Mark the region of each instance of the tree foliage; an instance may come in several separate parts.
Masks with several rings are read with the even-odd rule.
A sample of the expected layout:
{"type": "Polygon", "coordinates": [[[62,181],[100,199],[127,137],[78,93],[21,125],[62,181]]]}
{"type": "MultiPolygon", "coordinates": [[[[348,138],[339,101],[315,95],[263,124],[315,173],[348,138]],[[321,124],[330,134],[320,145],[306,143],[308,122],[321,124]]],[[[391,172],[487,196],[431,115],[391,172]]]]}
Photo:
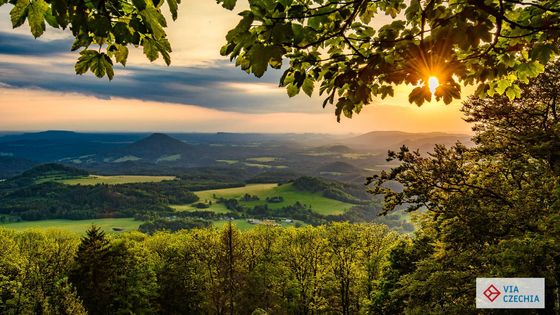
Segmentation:
{"type": "MultiPolygon", "coordinates": [[[[560,7],[556,1],[523,2],[511,0],[477,1],[403,1],[331,0],[277,1],[249,0],[250,9],[240,13],[242,18],[238,25],[226,35],[227,43],[221,50],[222,55],[226,55],[245,71],[260,77],[268,67],[281,69],[283,57],[290,61],[280,81],[280,85],[286,87],[290,97],[302,90],[310,96],[316,86],[325,98],[324,104],[336,104],[336,115],[350,117],[378,97],[393,96],[395,85],[408,84],[415,86],[409,94],[409,101],[421,105],[434,97],[447,103],[460,97],[461,85],[478,84],[477,96],[505,94],[510,100],[520,95],[519,83],[526,83],[544,70],[543,65],[559,53],[557,42],[560,35],[560,7]],[[427,82],[432,75],[438,78],[439,86],[432,95],[427,82]]],[[[221,1],[224,7],[231,8],[231,1],[221,1]]]]}
{"type": "Polygon", "coordinates": [[[449,148],[439,146],[427,157],[403,147],[399,152],[391,152],[390,157],[401,161],[400,166],[369,179],[372,184],[372,192],[385,194],[385,211],[391,211],[397,207],[407,205],[409,211],[423,209],[417,240],[411,244],[403,244],[394,254],[383,285],[385,289],[376,306],[381,313],[392,314],[396,308],[405,313],[417,313],[429,311],[437,313],[466,314],[476,313],[472,298],[475,294],[475,277],[544,277],[546,281],[546,311],[542,314],[555,314],[559,312],[558,305],[560,259],[558,246],[560,238],[558,227],[560,198],[560,174],[558,165],[559,123],[557,111],[560,82],[559,63],[553,63],[547,71],[527,85],[522,85],[522,95],[512,103],[507,96],[496,95],[487,99],[470,98],[464,105],[463,110],[474,126],[476,147],[470,148],[457,144],[449,148]],[[388,189],[386,183],[396,181],[402,184],[402,191],[388,189]],[[415,267],[402,268],[402,261],[407,261],[415,267]]]}
{"type": "MultiPolygon", "coordinates": [[[[279,82],[292,97],[302,91],[310,97],[317,88],[325,98],[323,105],[335,104],[337,117],[350,117],[378,97],[394,96],[395,85],[412,84],[409,101],[420,105],[434,98],[448,103],[461,96],[461,85],[477,85],[476,96],[505,95],[511,100],[520,96],[520,83],[525,84],[542,72],[545,64],[559,54],[558,41],[560,34],[560,5],[554,0],[538,1],[498,0],[487,1],[399,0],[327,0],[279,1],[249,0],[249,10],[241,11],[239,24],[226,35],[227,43],[221,48],[221,55],[228,56],[244,71],[260,77],[270,68],[282,69],[284,58],[290,61],[279,82]],[[432,93],[427,83],[431,76],[437,77],[440,86],[432,93]]],[[[72,50],[81,50],[75,69],[79,75],[90,71],[99,77],[113,78],[115,63],[126,64],[129,46],[142,47],[145,55],[152,62],[161,56],[169,66],[171,47],[164,30],[167,24],[161,10],[165,1],[176,20],[179,0],[99,0],[70,3],[65,0],[3,0],[0,5],[9,3],[14,6],[10,13],[12,24],[16,28],[27,21],[34,37],[42,36],[46,23],[57,28],[69,28],[75,38],[72,50]]],[[[236,0],[217,0],[225,9],[235,9],[236,0]]]]}
{"type": "Polygon", "coordinates": [[[242,233],[234,225],[220,229],[197,229],[175,233],[159,233],[149,236],[137,232],[110,237],[94,227],[80,240],[77,236],[28,231],[18,233],[0,229],[0,308],[3,314],[85,314],[154,314],[291,314],[310,314],[320,312],[343,314],[365,313],[371,303],[371,292],[376,292],[382,269],[386,264],[389,251],[401,237],[383,225],[336,223],[322,227],[286,228],[263,226],[242,233]]]}
{"type": "Polygon", "coordinates": [[[70,2],[66,0],[1,0],[0,6],[8,3],[13,5],[9,15],[14,28],[21,26],[27,21],[32,35],[36,38],[41,36],[45,31],[47,24],[55,28],[70,29],[75,39],[71,47],[73,51],[80,50],[80,55],[75,66],[76,74],[83,74],[90,71],[98,77],[106,76],[110,79],[114,77],[113,63],[126,64],[130,46],[143,48],[144,53],[150,61],[154,61],[161,56],[167,65],[171,63],[170,54],[172,50],[164,29],[168,24],[162,13],[162,7],[166,1],[174,21],[177,17],[178,5],[181,0],[131,0],[99,0],[70,2]]]}

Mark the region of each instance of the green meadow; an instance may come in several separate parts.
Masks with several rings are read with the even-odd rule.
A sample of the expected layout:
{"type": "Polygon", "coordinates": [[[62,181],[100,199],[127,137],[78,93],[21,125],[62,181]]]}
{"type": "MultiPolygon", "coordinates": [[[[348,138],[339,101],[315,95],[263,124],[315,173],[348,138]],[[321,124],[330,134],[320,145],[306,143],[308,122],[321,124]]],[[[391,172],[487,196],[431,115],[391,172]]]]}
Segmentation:
{"type": "MultiPolygon", "coordinates": [[[[52,220],[30,221],[11,223],[0,223],[0,228],[6,228],[21,231],[34,229],[43,230],[63,230],[83,235],[89,227],[93,225],[98,226],[107,233],[120,233],[133,231],[137,231],[139,227],[144,221],[138,221],[131,218],[110,218],[108,219],[74,220],[52,220]],[[119,229],[116,231],[112,228],[119,229]]],[[[250,223],[245,219],[232,220],[231,223],[244,232],[259,225],[250,223]]],[[[213,221],[213,227],[222,228],[227,225],[230,221],[224,220],[213,221]]],[[[283,222],[278,224],[283,227],[294,226],[298,222],[303,225],[305,224],[298,221],[289,223],[283,222]]]]}
{"type": "Polygon", "coordinates": [[[143,221],[138,221],[131,218],[108,218],[106,219],[74,220],[52,220],[30,221],[11,223],[0,223],[0,228],[8,228],[18,230],[38,229],[42,230],[49,229],[59,229],[74,232],[80,234],[84,234],[87,229],[93,225],[93,224],[102,228],[106,233],[118,233],[132,231],[136,231],[143,221]],[[123,231],[116,231],[112,228],[116,228],[123,231]]]}
{"type": "Polygon", "coordinates": [[[172,180],[176,178],[173,176],[150,176],[128,175],[105,176],[95,175],[91,175],[87,177],[67,179],[61,179],[56,181],[66,184],[71,185],[91,185],[102,184],[113,185],[133,183],[160,182],[166,180],[172,180]]]}
{"type": "Polygon", "coordinates": [[[176,205],[172,207],[179,211],[193,211],[200,210],[213,211],[219,213],[225,213],[229,212],[225,206],[216,202],[219,197],[227,199],[233,198],[238,199],[246,194],[258,196],[260,200],[254,201],[240,201],[240,204],[249,207],[266,204],[266,198],[279,196],[283,197],[284,201],[276,203],[268,203],[269,208],[275,209],[291,205],[297,202],[311,206],[313,211],[323,215],[335,215],[340,214],[351,208],[354,205],[325,197],[318,193],[314,193],[296,190],[291,184],[285,184],[280,186],[277,184],[252,184],[242,187],[210,190],[195,192],[200,199],[199,202],[208,203],[213,202],[209,209],[198,209],[189,205],[176,205]]]}
{"type": "MultiPolygon", "coordinates": [[[[245,231],[256,227],[260,224],[254,224],[250,223],[245,219],[237,219],[235,220],[229,221],[225,220],[213,221],[213,226],[217,227],[218,228],[222,228],[224,227],[230,222],[240,230],[245,231]]],[[[300,223],[301,225],[305,225],[305,224],[299,221],[295,221],[291,223],[282,222],[278,224],[281,225],[279,226],[286,227],[295,226],[296,223],[300,223]]],[[[276,222],[267,222],[269,221],[262,223],[263,224],[273,224],[276,222]]]]}

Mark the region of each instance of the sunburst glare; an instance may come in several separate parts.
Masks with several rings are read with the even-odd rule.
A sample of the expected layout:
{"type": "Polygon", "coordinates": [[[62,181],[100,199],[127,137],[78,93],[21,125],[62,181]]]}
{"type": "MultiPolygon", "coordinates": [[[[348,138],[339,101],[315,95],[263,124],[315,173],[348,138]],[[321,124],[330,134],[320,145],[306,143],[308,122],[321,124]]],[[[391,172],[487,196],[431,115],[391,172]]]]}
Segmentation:
{"type": "Polygon", "coordinates": [[[439,82],[438,78],[434,76],[430,76],[428,80],[428,85],[430,90],[432,94],[433,95],[434,95],[436,90],[439,86],[439,82]]]}

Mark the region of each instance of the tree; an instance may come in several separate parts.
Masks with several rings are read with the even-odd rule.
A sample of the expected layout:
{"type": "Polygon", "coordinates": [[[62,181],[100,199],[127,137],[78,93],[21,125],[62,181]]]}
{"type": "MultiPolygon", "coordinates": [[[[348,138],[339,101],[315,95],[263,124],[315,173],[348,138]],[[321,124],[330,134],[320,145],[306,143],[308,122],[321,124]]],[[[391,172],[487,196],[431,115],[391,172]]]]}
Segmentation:
{"type": "MultiPolygon", "coordinates": [[[[345,0],[332,1],[314,0],[296,1],[286,0],[277,2],[257,0],[250,0],[250,9],[239,14],[243,17],[237,26],[227,34],[227,43],[220,52],[231,57],[242,69],[259,77],[263,75],[268,67],[281,68],[283,57],[291,61],[279,84],[286,87],[289,95],[293,96],[301,90],[310,96],[317,82],[320,86],[319,94],[327,95],[323,105],[336,103],[336,115],[351,117],[353,113],[359,113],[363,106],[372,102],[375,96],[385,97],[394,93],[393,86],[401,84],[420,84],[409,93],[409,101],[420,105],[434,97],[447,103],[460,96],[461,84],[478,84],[477,96],[505,94],[511,99],[521,96],[518,82],[526,82],[543,71],[543,65],[559,53],[556,41],[560,35],[560,7],[556,1],[543,1],[535,2],[511,0],[481,1],[441,1],[435,0],[389,1],[345,0]],[[384,14],[392,17],[391,22],[383,22],[384,14]]],[[[223,1],[224,7],[231,8],[231,1],[223,1]]]]}
{"type": "Polygon", "coordinates": [[[325,252],[326,241],[324,236],[325,232],[325,226],[313,227],[307,226],[295,229],[290,228],[286,230],[280,241],[283,251],[281,254],[281,260],[286,273],[287,290],[286,295],[286,308],[290,314],[312,314],[319,313],[328,309],[328,304],[323,294],[329,267],[326,262],[327,258],[325,252]]]}
{"type": "MultiPolygon", "coordinates": [[[[484,1],[400,0],[332,0],[275,1],[249,0],[250,9],[240,13],[242,20],[226,36],[227,41],[221,51],[245,71],[261,77],[269,67],[281,69],[285,58],[290,62],[280,81],[291,97],[302,91],[310,96],[318,84],[320,94],[325,96],[324,105],[336,104],[335,115],[350,117],[378,97],[394,96],[394,85],[405,84],[419,85],[410,90],[409,101],[419,105],[434,98],[448,103],[460,96],[461,85],[478,85],[477,96],[504,94],[511,100],[521,95],[519,83],[526,83],[544,70],[543,65],[559,54],[558,41],[560,34],[560,5],[554,0],[537,1],[503,0],[484,1]],[[393,19],[386,23],[386,15],[393,19]]],[[[27,20],[35,37],[41,36],[45,29],[45,22],[56,28],[70,28],[75,39],[72,50],[82,49],[75,68],[79,75],[91,70],[96,76],[113,78],[113,62],[125,65],[129,46],[141,47],[151,62],[161,56],[169,64],[171,47],[164,30],[167,23],[160,10],[165,0],[127,0],[91,1],[70,5],[65,0],[0,0],[0,5],[8,3],[15,5],[10,14],[13,26],[18,27],[27,20]],[[92,44],[100,49],[91,49],[92,44]]],[[[177,18],[178,0],[166,0],[173,19],[177,18]]],[[[237,0],[218,0],[224,8],[232,10],[237,0]]]]}
{"type": "Polygon", "coordinates": [[[59,231],[42,232],[32,231],[25,233],[10,233],[6,231],[0,231],[0,313],[5,314],[86,314],[85,310],[74,289],[68,281],[67,275],[77,246],[77,240],[72,234],[59,231]]]}
{"type": "Polygon", "coordinates": [[[84,303],[88,314],[149,314],[154,312],[153,302],[156,298],[156,277],[153,258],[150,252],[142,244],[144,235],[129,234],[111,242],[105,237],[105,233],[98,226],[92,226],[86,233],[77,250],[74,268],[70,273],[70,277],[84,303]]]}
{"type": "Polygon", "coordinates": [[[121,0],[102,0],[71,2],[64,0],[0,0],[0,6],[8,3],[15,5],[10,12],[10,16],[13,27],[19,27],[27,21],[32,35],[36,38],[43,34],[47,24],[55,28],[70,29],[75,39],[71,49],[76,50],[81,49],[79,58],[75,66],[76,73],[81,74],[91,71],[98,77],[114,78],[113,61],[125,65],[128,57],[128,46],[143,47],[143,52],[150,61],[158,59],[160,55],[169,66],[171,46],[166,37],[164,28],[168,25],[161,11],[161,7],[166,1],[174,21],[177,17],[177,11],[180,0],[135,0],[131,1],[121,0]],[[96,45],[99,49],[89,49],[96,45]]]}
{"type": "Polygon", "coordinates": [[[105,234],[98,226],[92,226],[86,233],[79,246],[76,255],[75,266],[70,273],[70,280],[76,288],[79,296],[82,298],[84,305],[89,314],[106,314],[111,312],[111,304],[112,299],[110,289],[111,284],[110,245],[109,241],[105,238],[105,234]]]}
{"type": "Polygon", "coordinates": [[[405,313],[417,313],[425,311],[468,314],[476,312],[473,301],[475,277],[546,277],[546,314],[554,314],[559,312],[560,272],[559,240],[560,180],[557,157],[559,123],[556,112],[560,83],[559,63],[555,63],[544,73],[527,85],[521,85],[525,92],[512,103],[506,96],[498,96],[483,100],[472,98],[465,103],[463,110],[474,124],[476,146],[472,148],[457,144],[449,148],[438,145],[433,153],[423,156],[404,147],[398,152],[391,152],[390,157],[402,161],[400,166],[369,179],[373,185],[372,192],[385,194],[385,211],[391,211],[397,207],[406,205],[409,211],[423,210],[418,241],[392,256],[393,271],[387,273],[384,298],[377,300],[377,305],[391,313],[396,301],[401,301],[405,313]],[[401,191],[391,191],[385,184],[391,181],[399,181],[403,186],[401,191]],[[396,268],[398,261],[408,261],[414,268],[396,268]]]}
{"type": "Polygon", "coordinates": [[[238,309],[240,313],[253,313],[260,314],[259,310],[263,312],[277,313],[281,311],[282,288],[284,285],[284,274],[282,269],[279,265],[279,257],[283,249],[278,245],[281,232],[281,228],[273,226],[263,225],[259,225],[243,234],[245,247],[243,253],[244,258],[242,262],[246,276],[238,300],[238,309]]]}
{"type": "Polygon", "coordinates": [[[193,240],[192,235],[182,232],[171,235],[169,234],[157,234],[146,240],[145,245],[150,251],[154,252],[159,259],[157,266],[157,271],[158,293],[157,302],[160,314],[192,314],[203,313],[202,302],[206,297],[204,272],[202,272],[203,266],[197,256],[197,252],[198,244],[193,240]]]}

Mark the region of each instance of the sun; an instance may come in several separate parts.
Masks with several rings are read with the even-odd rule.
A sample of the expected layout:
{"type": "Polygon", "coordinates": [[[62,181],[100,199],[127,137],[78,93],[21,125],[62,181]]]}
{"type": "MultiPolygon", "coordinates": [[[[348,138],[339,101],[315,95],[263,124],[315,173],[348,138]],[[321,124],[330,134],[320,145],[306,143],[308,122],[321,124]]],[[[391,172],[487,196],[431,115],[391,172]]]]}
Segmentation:
{"type": "Polygon", "coordinates": [[[439,86],[439,82],[438,78],[434,76],[430,76],[428,79],[428,86],[432,94],[433,95],[434,95],[436,90],[439,86]]]}

